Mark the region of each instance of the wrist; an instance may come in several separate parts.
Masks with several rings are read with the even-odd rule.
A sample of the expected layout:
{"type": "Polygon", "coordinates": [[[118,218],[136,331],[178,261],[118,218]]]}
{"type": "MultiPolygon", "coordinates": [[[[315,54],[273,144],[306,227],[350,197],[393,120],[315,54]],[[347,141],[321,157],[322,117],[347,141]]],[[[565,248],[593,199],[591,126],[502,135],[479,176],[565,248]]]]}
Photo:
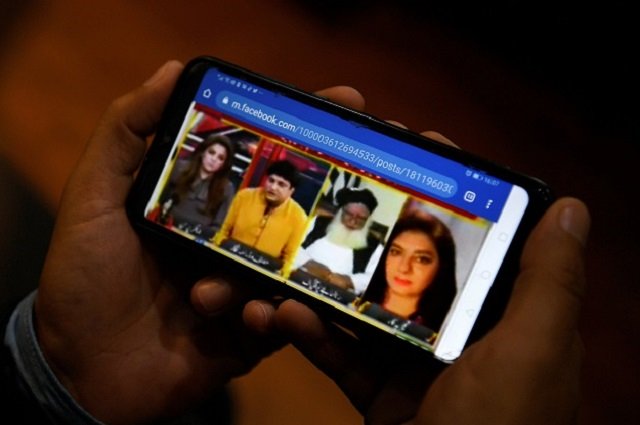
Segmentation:
{"type": "Polygon", "coordinates": [[[58,377],[47,360],[42,350],[37,337],[33,317],[33,307],[36,293],[34,292],[24,299],[16,308],[7,328],[6,342],[11,340],[11,350],[17,366],[19,376],[25,383],[25,391],[28,391],[49,416],[63,422],[70,422],[82,424],[97,424],[101,423],[94,418],[79,404],[75,395],[58,377]]]}

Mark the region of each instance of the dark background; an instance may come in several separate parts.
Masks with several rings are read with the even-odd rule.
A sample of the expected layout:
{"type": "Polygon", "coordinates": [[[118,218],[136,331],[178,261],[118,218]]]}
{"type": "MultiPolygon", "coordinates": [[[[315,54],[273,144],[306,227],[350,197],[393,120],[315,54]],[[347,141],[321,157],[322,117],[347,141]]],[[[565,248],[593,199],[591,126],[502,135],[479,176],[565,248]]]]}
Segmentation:
{"type": "MultiPolygon", "coordinates": [[[[582,323],[586,351],[580,424],[639,424],[637,378],[639,370],[639,279],[633,266],[638,261],[638,222],[634,214],[636,150],[639,134],[637,95],[637,14],[621,2],[577,6],[555,2],[510,2],[484,3],[401,1],[333,1],[229,2],[196,0],[183,4],[167,1],[113,1],[103,6],[72,0],[57,1],[4,1],[0,6],[0,273],[2,277],[3,305],[35,285],[62,187],[105,105],[140,82],[167,58],[187,59],[199,54],[215,55],[311,91],[334,84],[352,84],[366,96],[369,112],[382,118],[398,120],[415,130],[439,130],[466,149],[547,181],[559,195],[574,195],[588,202],[593,218],[592,236],[587,251],[588,288],[582,323]]],[[[238,423],[360,423],[357,415],[335,388],[290,349],[286,349],[232,386],[237,401],[238,423]]]]}

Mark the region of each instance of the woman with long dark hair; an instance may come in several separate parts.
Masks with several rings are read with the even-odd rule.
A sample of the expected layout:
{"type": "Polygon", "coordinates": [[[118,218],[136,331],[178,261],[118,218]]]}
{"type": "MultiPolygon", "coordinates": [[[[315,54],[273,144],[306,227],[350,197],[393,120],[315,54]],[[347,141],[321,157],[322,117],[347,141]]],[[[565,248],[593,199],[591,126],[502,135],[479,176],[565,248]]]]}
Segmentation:
{"type": "Polygon", "coordinates": [[[377,304],[387,311],[398,317],[427,327],[435,332],[439,330],[456,294],[455,261],[455,244],[449,228],[434,216],[428,218],[416,217],[401,218],[396,224],[390,236],[381,260],[368,288],[363,297],[363,301],[377,304]]]}
{"type": "Polygon", "coordinates": [[[210,238],[220,227],[225,217],[234,193],[234,188],[228,177],[230,173],[233,156],[232,144],[228,137],[221,135],[211,135],[199,144],[189,159],[177,162],[170,179],[168,193],[163,202],[165,213],[170,216],[173,226],[199,237],[210,238]]]}

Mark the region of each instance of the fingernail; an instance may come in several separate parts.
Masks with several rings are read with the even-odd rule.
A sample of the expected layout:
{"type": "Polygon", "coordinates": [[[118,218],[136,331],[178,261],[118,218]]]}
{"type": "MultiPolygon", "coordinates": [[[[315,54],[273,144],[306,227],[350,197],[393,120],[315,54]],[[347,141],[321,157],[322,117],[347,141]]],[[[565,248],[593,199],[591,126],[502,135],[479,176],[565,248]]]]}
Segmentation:
{"type": "Polygon", "coordinates": [[[559,223],[561,228],[579,241],[583,246],[586,244],[590,228],[590,219],[588,211],[582,203],[572,202],[561,210],[559,217],[559,223]]]}
{"type": "Polygon", "coordinates": [[[262,316],[262,324],[263,322],[262,330],[267,333],[273,326],[273,317],[275,312],[275,308],[270,303],[261,302],[259,304],[262,316]]]}
{"type": "Polygon", "coordinates": [[[207,314],[215,314],[225,309],[230,304],[232,293],[231,288],[226,282],[215,282],[210,284],[204,285],[200,288],[198,290],[197,294],[199,302],[207,314]]]}

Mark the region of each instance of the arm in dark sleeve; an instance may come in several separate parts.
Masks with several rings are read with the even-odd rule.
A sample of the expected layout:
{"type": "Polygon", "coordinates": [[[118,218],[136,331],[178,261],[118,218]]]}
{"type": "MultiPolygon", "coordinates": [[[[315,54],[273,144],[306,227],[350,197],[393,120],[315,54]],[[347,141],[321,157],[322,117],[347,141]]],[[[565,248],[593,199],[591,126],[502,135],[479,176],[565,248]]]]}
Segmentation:
{"type": "MultiPolygon", "coordinates": [[[[7,344],[3,342],[0,347],[0,405],[4,417],[9,418],[13,418],[19,423],[30,423],[39,424],[54,423],[47,416],[45,412],[32,394],[25,388],[25,384],[19,373],[10,348],[7,344]]],[[[11,316],[11,311],[6,311],[2,315],[1,329],[5,330],[11,316]]]]}
{"type": "Polygon", "coordinates": [[[37,293],[33,292],[19,303],[12,312],[4,313],[1,328],[4,332],[0,362],[0,401],[6,418],[14,418],[14,423],[35,424],[88,424],[95,425],[100,423],[83,410],[60,383],[47,364],[38,344],[33,321],[33,304],[37,293]]]}

